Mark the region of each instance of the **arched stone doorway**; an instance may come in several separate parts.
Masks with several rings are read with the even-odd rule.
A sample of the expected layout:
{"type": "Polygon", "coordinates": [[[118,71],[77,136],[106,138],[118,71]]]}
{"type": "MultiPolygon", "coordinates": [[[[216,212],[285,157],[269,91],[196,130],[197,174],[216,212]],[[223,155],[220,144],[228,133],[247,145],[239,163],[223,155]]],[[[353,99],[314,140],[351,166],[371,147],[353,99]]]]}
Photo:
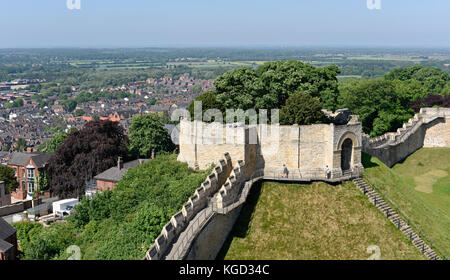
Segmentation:
{"type": "Polygon", "coordinates": [[[352,161],[353,145],[353,141],[347,137],[342,144],[341,155],[341,168],[343,172],[350,170],[351,170],[352,161]]]}

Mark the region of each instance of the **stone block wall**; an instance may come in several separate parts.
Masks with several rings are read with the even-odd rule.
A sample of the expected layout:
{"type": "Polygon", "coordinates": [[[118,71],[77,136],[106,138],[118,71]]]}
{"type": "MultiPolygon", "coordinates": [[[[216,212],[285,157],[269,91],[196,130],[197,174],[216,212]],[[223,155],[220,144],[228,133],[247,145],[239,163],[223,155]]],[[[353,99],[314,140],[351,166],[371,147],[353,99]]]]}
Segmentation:
{"type": "Polygon", "coordinates": [[[214,213],[204,226],[202,229],[192,242],[185,257],[186,260],[214,260],[217,256],[240,214],[243,205],[241,205],[225,215],[214,213]]]}
{"type": "MultiPolygon", "coordinates": [[[[244,162],[241,160],[239,160],[237,166],[233,168],[230,175],[226,181],[219,190],[214,196],[213,201],[217,207],[222,208],[227,206],[235,201],[238,197],[243,185],[248,178],[247,172],[248,166],[245,166],[244,162]]],[[[248,170],[251,172],[254,170],[248,170]]]]}
{"type": "Polygon", "coordinates": [[[243,126],[225,126],[215,123],[209,124],[197,121],[190,122],[186,121],[180,121],[180,128],[179,139],[180,153],[177,159],[182,162],[187,162],[190,168],[208,169],[213,164],[217,163],[216,161],[221,158],[224,153],[229,153],[233,160],[245,158],[245,149],[246,137],[248,137],[248,130],[243,126]]]}
{"type": "Polygon", "coordinates": [[[328,152],[333,158],[331,166],[333,174],[336,176],[342,175],[341,164],[341,160],[342,146],[343,142],[347,139],[351,140],[353,145],[352,156],[352,160],[351,165],[356,173],[362,173],[364,169],[361,160],[361,154],[363,142],[362,137],[362,129],[361,124],[356,116],[352,116],[351,121],[346,125],[334,126],[333,132],[332,145],[331,151],[328,152]]]}
{"type": "MultiPolygon", "coordinates": [[[[236,124],[232,125],[214,124],[206,124],[199,122],[180,121],[180,153],[177,160],[188,163],[190,167],[204,169],[208,167],[218,154],[229,152],[233,160],[243,160],[246,165],[250,166],[249,170],[263,169],[266,173],[281,174],[283,170],[283,163],[290,170],[306,174],[312,171],[324,174],[327,165],[333,170],[333,174],[341,175],[341,151],[338,145],[345,136],[353,139],[353,152],[352,167],[357,171],[362,170],[361,159],[361,124],[356,118],[347,125],[321,124],[302,126],[294,125],[290,126],[270,125],[251,125],[247,126],[236,124]]],[[[237,165],[233,161],[233,166],[237,165]]]]}
{"type": "Polygon", "coordinates": [[[154,244],[147,252],[146,259],[153,260],[162,259],[168,252],[168,250],[178,236],[186,227],[196,214],[207,206],[207,201],[209,197],[216,193],[225,182],[229,176],[232,168],[230,155],[227,152],[222,159],[218,161],[218,163],[212,172],[188,200],[186,204],[184,204],[181,210],[175,214],[163,228],[161,234],[156,239],[154,244]]]}
{"type": "Polygon", "coordinates": [[[442,116],[441,118],[432,120],[425,126],[424,147],[450,147],[450,108],[424,108],[420,111],[424,116],[425,119],[433,119],[433,116],[442,116]]]}
{"type": "Polygon", "coordinates": [[[214,260],[222,247],[229,233],[232,229],[234,224],[239,216],[242,206],[241,205],[227,212],[219,211],[238,201],[243,187],[248,178],[253,171],[250,166],[248,166],[240,159],[232,170],[226,181],[214,196],[212,200],[213,210],[210,216],[205,218],[205,222],[195,235],[192,240],[187,246],[184,259],[191,260],[214,260]]]}
{"type": "Polygon", "coordinates": [[[412,118],[394,133],[387,133],[372,140],[368,135],[362,135],[363,147],[363,151],[378,158],[385,164],[390,167],[403,160],[417,150],[423,147],[450,147],[450,108],[422,108],[419,113],[412,118]]]}

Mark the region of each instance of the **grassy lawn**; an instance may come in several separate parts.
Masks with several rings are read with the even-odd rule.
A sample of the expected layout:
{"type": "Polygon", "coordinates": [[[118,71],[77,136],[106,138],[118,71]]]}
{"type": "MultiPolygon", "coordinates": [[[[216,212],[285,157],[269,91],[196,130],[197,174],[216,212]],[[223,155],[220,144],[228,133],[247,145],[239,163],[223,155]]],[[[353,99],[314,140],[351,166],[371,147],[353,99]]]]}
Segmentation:
{"type": "Polygon", "coordinates": [[[262,260],[277,259],[286,260],[309,259],[315,260],[338,259],[368,259],[372,254],[367,252],[369,245],[376,245],[380,247],[381,259],[421,259],[425,258],[400,231],[385,218],[351,182],[336,186],[318,182],[307,185],[282,184],[267,182],[254,186],[248,199],[231,233],[218,256],[219,259],[244,260],[262,260]]]}
{"type": "Polygon", "coordinates": [[[407,158],[404,162],[396,164],[391,170],[377,159],[363,154],[363,163],[366,169],[365,176],[372,182],[373,182],[397,204],[424,232],[432,241],[436,245],[448,256],[450,256],[450,148],[422,148],[407,158]]]}

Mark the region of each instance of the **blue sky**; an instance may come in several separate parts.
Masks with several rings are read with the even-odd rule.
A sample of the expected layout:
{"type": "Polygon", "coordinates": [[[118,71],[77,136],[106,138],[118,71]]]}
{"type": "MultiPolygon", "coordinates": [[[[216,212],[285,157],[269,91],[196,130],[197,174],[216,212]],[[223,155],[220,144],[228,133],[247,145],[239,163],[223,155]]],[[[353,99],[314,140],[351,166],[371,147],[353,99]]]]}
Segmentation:
{"type": "Polygon", "coordinates": [[[450,47],[450,0],[381,0],[381,10],[368,10],[365,0],[234,0],[81,0],[81,10],[69,10],[66,6],[66,0],[0,0],[0,48],[11,47],[130,47],[243,46],[279,46],[408,47],[450,47]]]}

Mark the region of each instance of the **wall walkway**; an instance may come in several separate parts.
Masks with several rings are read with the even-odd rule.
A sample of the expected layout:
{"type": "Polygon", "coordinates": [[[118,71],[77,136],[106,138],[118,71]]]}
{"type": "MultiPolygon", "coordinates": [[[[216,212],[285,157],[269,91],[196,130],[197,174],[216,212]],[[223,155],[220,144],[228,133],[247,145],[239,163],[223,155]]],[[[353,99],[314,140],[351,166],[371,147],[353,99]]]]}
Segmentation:
{"type": "Polygon", "coordinates": [[[362,135],[363,146],[362,151],[378,158],[385,164],[390,167],[403,160],[411,154],[423,147],[450,147],[450,108],[422,108],[418,114],[417,114],[395,132],[385,134],[376,138],[371,138],[366,134],[362,135]]]}

